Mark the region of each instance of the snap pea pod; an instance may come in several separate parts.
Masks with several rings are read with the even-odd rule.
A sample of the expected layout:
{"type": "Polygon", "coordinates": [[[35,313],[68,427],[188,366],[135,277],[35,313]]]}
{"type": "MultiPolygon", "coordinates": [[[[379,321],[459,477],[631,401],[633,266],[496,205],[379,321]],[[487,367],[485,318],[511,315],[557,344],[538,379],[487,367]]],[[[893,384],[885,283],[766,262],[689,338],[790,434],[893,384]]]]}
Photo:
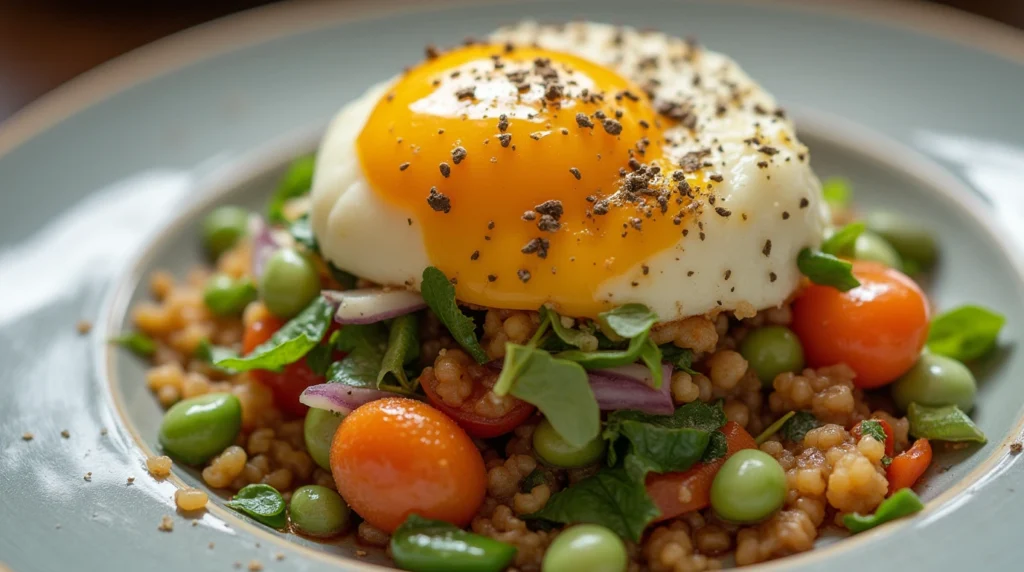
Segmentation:
{"type": "Polygon", "coordinates": [[[412,572],[498,572],[506,568],[516,554],[516,547],[479,535],[467,532],[446,522],[425,519],[413,514],[393,533],[390,545],[393,559],[399,568],[412,572]]]}
{"type": "Polygon", "coordinates": [[[986,436],[962,410],[954,405],[939,407],[930,407],[915,403],[910,403],[906,414],[910,425],[910,434],[916,437],[934,440],[955,442],[970,441],[981,443],[987,442],[986,436]]]}
{"type": "Polygon", "coordinates": [[[911,489],[905,488],[895,492],[892,496],[881,503],[873,515],[862,515],[855,513],[844,515],[843,524],[852,532],[856,534],[870,529],[890,521],[898,519],[918,512],[924,508],[923,503],[911,489]]]}

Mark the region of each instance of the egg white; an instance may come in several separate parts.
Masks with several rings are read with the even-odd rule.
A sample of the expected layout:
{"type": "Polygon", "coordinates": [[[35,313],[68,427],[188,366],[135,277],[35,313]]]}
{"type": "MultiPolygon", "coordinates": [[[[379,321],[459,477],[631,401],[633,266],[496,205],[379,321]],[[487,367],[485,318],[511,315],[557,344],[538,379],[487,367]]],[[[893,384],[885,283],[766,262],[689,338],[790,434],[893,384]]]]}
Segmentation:
{"type": "MultiPolygon", "coordinates": [[[[807,148],[798,142],[791,121],[773,113],[776,101],[726,56],[702,49],[694,53],[683,41],[663,34],[582,22],[554,27],[528,22],[494,32],[493,41],[532,45],[570,53],[601,63],[639,82],[654,77],[659,83],[655,93],[669,95],[688,94],[700,127],[695,135],[679,132],[681,143],[665,150],[674,161],[693,151],[711,151],[702,159],[712,164],[704,170],[722,175],[723,181],[714,185],[717,203],[686,219],[688,233],[672,247],[599,285],[598,297],[615,305],[638,302],[647,305],[664,321],[729,310],[741,317],[784,303],[801,282],[795,258],[802,248],[818,244],[828,217],[819,182],[809,166],[807,148]],[[720,115],[716,109],[722,98],[741,93],[746,107],[720,115]],[[772,156],[760,149],[767,146],[776,152],[772,156]],[[695,76],[702,88],[694,90],[695,76]]],[[[431,265],[415,215],[387,202],[374,192],[362,173],[355,142],[376,103],[393,81],[375,87],[342,109],[330,125],[319,150],[312,192],[311,221],[323,255],[338,267],[380,284],[418,288],[423,269],[431,265]]]]}

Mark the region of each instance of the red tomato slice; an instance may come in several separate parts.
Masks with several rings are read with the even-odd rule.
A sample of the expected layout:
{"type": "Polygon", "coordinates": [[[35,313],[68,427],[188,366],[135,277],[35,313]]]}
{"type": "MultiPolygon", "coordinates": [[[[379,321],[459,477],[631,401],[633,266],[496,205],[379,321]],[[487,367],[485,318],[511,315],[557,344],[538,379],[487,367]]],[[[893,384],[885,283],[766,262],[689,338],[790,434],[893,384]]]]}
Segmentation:
{"type": "Polygon", "coordinates": [[[516,399],[516,404],[504,416],[493,418],[485,417],[475,412],[475,405],[490,392],[490,388],[481,383],[476,383],[472,393],[463,402],[461,406],[455,407],[446,404],[437,392],[437,379],[430,375],[421,377],[421,384],[428,399],[433,406],[451,418],[471,436],[478,438],[493,438],[510,432],[523,423],[533,414],[535,407],[529,403],[516,399]]]}
{"type": "MultiPolygon", "coordinates": [[[[276,406],[284,412],[297,417],[303,417],[309,408],[299,402],[299,396],[308,386],[325,383],[325,378],[314,373],[304,358],[287,366],[280,372],[264,370],[256,370],[252,372],[253,378],[268,387],[272,392],[276,406]]],[[[256,347],[266,341],[285,324],[273,316],[268,315],[255,320],[246,327],[243,340],[243,353],[248,354],[256,347]]],[[[334,357],[339,360],[345,354],[339,354],[334,357]]]]}

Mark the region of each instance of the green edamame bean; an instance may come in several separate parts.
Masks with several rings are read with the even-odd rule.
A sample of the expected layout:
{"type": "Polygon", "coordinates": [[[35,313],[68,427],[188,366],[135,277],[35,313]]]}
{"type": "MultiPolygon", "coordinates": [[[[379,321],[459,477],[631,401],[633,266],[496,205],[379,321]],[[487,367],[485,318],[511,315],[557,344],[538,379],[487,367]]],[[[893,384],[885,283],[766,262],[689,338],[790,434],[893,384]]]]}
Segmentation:
{"type": "Polygon", "coordinates": [[[343,418],[342,416],[323,409],[312,408],[307,412],[304,422],[304,439],[308,452],[316,464],[326,470],[330,471],[330,451],[334,436],[343,418]]]}
{"type": "Polygon", "coordinates": [[[746,449],[737,452],[726,460],[714,478],[711,489],[711,504],[716,514],[728,521],[738,523],[754,523],[766,518],[783,505],[787,492],[787,482],[786,475],[780,464],[768,454],[756,449],[746,449]]]}
{"type": "Polygon", "coordinates": [[[532,440],[534,449],[541,458],[550,465],[566,468],[582,467],[596,462],[602,458],[606,446],[604,441],[600,436],[581,447],[576,447],[566,442],[555,430],[550,422],[545,417],[534,431],[532,440]]]}
{"type": "Polygon", "coordinates": [[[215,259],[235,245],[239,239],[247,234],[249,221],[249,212],[241,207],[229,206],[223,206],[215,209],[204,218],[202,231],[204,246],[211,257],[215,259]]]}
{"type": "Polygon", "coordinates": [[[249,278],[243,278],[237,280],[225,274],[218,274],[210,278],[204,289],[204,304],[216,314],[223,316],[237,315],[241,313],[248,304],[257,298],[257,289],[249,278]]]}
{"type": "Polygon", "coordinates": [[[468,532],[446,522],[424,519],[413,513],[392,535],[390,545],[392,558],[399,569],[414,572],[498,572],[505,570],[516,554],[515,547],[484,536],[468,532]]]}
{"type": "Polygon", "coordinates": [[[195,465],[201,464],[217,455],[224,449],[233,444],[241,428],[242,412],[241,403],[237,397],[228,393],[212,393],[184,400],[169,408],[163,418],[158,435],[159,443],[170,456],[184,463],[195,465]]]}
{"type": "Polygon", "coordinates": [[[927,406],[935,407],[949,405],[955,405],[965,412],[972,410],[977,389],[976,381],[970,370],[957,360],[934,354],[924,353],[910,370],[893,383],[891,393],[896,406],[905,411],[912,402],[927,406]]]}
{"type": "Polygon", "coordinates": [[[740,352],[757,374],[765,387],[770,387],[777,375],[786,372],[798,372],[802,370],[805,364],[802,346],[800,341],[793,331],[783,326],[766,326],[750,331],[740,344],[740,352]]]}
{"type": "Polygon", "coordinates": [[[282,248],[274,253],[268,260],[260,281],[260,296],[270,312],[279,317],[287,319],[295,316],[318,296],[321,286],[318,272],[311,262],[296,250],[289,248],[282,248]]]}
{"type": "Polygon", "coordinates": [[[938,248],[934,237],[928,229],[919,223],[897,214],[888,212],[877,212],[869,214],[866,221],[868,229],[885,239],[905,261],[912,261],[922,269],[926,269],[933,264],[938,254],[938,248]]]}
{"type": "Polygon", "coordinates": [[[884,238],[870,231],[865,230],[855,241],[853,249],[853,257],[858,260],[879,262],[891,268],[898,269],[902,269],[902,260],[898,253],[884,238]]]}
{"type": "Polygon", "coordinates": [[[342,533],[348,526],[350,519],[350,508],[338,493],[326,487],[315,485],[307,485],[293,491],[289,506],[289,512],[293,526],[300,532],[307,535],[317,537],[329,537],[342,533]]]}
{"type": "Polygon", "coordinates": [[[614,532],[602,526],[590,524],[580,524],[567,529],[557,536],[545,554],[542,565],[542,572],[574,572],[584,570],[588,572],[622,572],[626,570],[628,563],[627,551],[624,543],[614,532]]]}

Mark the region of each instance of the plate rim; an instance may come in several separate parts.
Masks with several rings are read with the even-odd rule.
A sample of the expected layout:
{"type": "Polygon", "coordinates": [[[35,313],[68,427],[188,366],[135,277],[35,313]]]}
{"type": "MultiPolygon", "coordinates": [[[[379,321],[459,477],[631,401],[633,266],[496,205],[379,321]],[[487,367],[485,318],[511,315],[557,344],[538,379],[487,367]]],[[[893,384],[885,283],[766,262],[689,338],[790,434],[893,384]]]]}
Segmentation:
{"type": "MultiPolygon", "coordinates": [[[[398,10],[423,12],[472,4],[509,4],[517,0],[351,0],[344,3],[344,10],[339,9],[340,3],[327,0],[309,2],[277,3],[255,7],[214,19],[158,39],[98,65],[69,80],[30,102],[0,123],[0,161],[30,140],[94,105],[135,86],[197,63],[272,40],[362,19],[384,17],[398,10]]],[[[810,4],[794,0],[729,0],[736,5],[772,5],[797,10],[836,15],[925,35],[979,50],[1024,66],[1024,32],[1006,24],[941,4],[928,4],[921,0],[823,0],[810,4]]]]}

